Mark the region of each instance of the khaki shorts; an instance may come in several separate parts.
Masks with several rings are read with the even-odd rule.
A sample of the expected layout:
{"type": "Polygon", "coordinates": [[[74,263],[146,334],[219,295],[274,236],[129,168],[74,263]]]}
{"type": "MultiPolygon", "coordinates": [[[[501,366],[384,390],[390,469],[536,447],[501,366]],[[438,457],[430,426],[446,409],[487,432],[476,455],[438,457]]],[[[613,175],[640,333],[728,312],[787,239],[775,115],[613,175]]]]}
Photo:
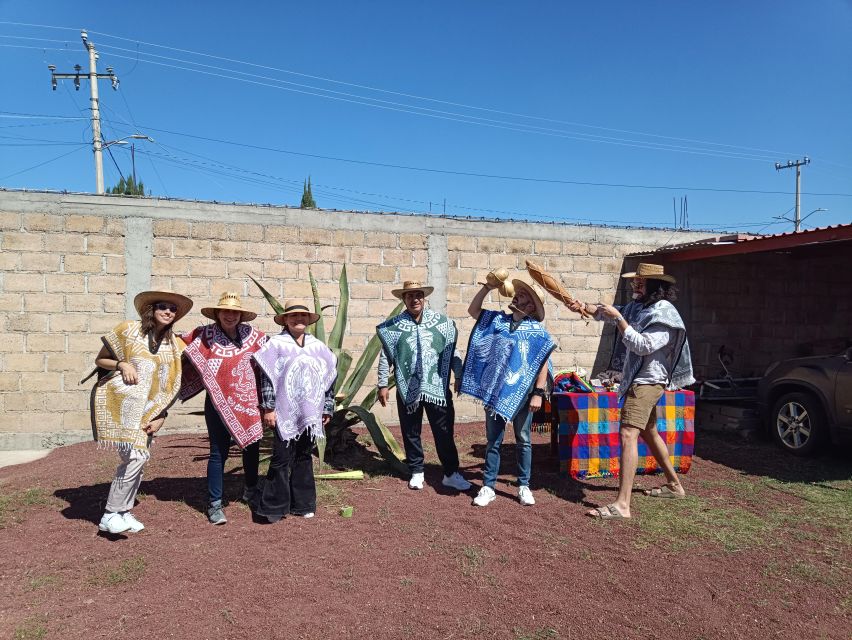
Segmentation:
{"type": "Polygon", "coordinates": [[[621,424],[635,427],[643,430],[656,425],[656,406],[665,391],[665,385],[660,384],[656,385],[634,384],[627,392],[621,412],[621,424]]]}

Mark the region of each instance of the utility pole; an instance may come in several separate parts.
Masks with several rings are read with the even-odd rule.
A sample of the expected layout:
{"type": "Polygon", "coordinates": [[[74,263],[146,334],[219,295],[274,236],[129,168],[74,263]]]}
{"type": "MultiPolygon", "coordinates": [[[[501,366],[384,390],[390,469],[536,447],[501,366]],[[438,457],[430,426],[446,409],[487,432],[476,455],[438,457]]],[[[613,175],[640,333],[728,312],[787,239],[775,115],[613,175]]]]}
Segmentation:
{"type": "Polygon", "coordinates": [[[106,68],[107,74],[97,74],[97,67],[98,54],[93,43],[88,40],[87,32],[83,30],[80,35],[89,57],[89,76],[81,75],[81,65],[74,65],[75,73],[56,73],[54,65],[47,65],[52,75],[52,88],[56,91],[58,79],[74,79],[75,90],[79,90],[81,77],[88,77],[90,85],[90,93],[93,143],[93,150],[95,162],[96,182],[96,192],[100,195],[104,194],[103,161],[102,154],[103,144],[101,135],[98,90],[98,79],[111,79],[113,91],[118,88],[119,80],[110,66],[106,68]]]}
{"type": "Polygon", "coordinates": [[[791,161],[787,160],[786,164],[775,163],[775,167],[777,171],[784,169],[795,167],[796,171],[796,190],[795,207],[794,230],[796,232],[800,231],[801,222],[800,203],[800,193],[801,171],[801,167],[810,163],[810,159],[806,156],[801,160],[791,161]]]}

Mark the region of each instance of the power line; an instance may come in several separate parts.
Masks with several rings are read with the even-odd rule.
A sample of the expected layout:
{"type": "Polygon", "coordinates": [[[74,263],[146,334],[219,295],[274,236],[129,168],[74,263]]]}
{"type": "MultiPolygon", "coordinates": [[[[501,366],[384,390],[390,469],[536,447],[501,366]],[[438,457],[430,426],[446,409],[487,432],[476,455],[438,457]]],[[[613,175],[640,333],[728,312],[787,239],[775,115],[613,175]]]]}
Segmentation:
{"type": "Polygon", "coordinates": [[[0,177],[0,180],[4,180],[40,167],[53,162],[60,159],[77,152],[83,149],[85,147],[81,146],[77,148],[48,160],[19,171],[0,177]]]}

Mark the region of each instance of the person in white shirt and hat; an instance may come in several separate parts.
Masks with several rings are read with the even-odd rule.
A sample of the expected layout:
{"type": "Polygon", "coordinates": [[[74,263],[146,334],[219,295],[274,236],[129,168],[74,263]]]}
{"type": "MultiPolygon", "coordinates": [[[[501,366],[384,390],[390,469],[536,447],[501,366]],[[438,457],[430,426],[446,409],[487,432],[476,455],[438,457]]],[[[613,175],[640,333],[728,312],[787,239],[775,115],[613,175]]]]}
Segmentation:
{"type": "Polygon", "coordinates": [[[590,510],[587,515],[602,519],[631,518],[631,499],[638,460],[638,438],[642,437],[664,474],[667,483],[647,491],[646,495],[664,498],[682,498],[686,494],[670,459],[667,447],[656,429],[656,404],[667,389],[679,389],[693,383],[691,359],[684,322],[670,301],[676,293],[674,277],[665,273],[663,265],[640,263],[636,271],[624,274],[623,278],[644,278],[644,294],[636,301],[642,306],[630,321],[613,305],[584,303],[575,300],[565,306],[578,313],[582,309],[595,317],[615,324],[627,351],[618,394],[624,402],[621,410],[619,490],[615,502],[590,510]]]}

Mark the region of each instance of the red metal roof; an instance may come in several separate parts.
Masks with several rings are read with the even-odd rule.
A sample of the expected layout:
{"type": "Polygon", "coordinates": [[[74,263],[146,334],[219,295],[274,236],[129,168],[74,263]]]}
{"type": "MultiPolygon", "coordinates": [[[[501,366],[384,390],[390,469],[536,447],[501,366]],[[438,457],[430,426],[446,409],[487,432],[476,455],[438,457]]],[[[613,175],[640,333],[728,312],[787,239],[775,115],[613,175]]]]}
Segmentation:
{"type": "Polygon", "coordinates": [[[669,262],[678,262],[732,255],[758,252],[786,250],[812,245],[834,242],[852,241],[852,223],[810,229],[803,231],[764,235],[735,234],[719,236],[685,244],[662,247],[650,253],[632,254],[665,256],[669,262]]]}

